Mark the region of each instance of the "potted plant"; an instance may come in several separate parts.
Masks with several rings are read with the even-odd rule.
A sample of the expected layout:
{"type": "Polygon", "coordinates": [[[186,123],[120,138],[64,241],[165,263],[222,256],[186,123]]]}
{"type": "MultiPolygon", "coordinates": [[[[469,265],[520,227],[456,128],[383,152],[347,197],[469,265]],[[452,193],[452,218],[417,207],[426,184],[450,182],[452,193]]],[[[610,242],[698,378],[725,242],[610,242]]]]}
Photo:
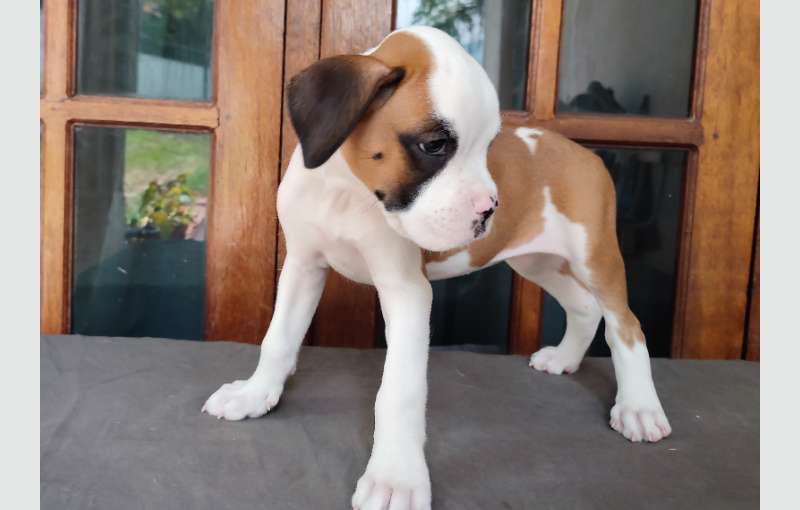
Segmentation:
{"type": "Polygon", "coordinates": [[[129,220],[129,230],[125,237],[137,239],[149,239],[176,240],[185,238],[187,229],[194,219],[192,212],[192,207],[195,202],[194,192],[187,185],[187,174],[181,174],[176,177],[163,183],[153,180],[142,193],[139,207],[136,215],[129,220]]]}

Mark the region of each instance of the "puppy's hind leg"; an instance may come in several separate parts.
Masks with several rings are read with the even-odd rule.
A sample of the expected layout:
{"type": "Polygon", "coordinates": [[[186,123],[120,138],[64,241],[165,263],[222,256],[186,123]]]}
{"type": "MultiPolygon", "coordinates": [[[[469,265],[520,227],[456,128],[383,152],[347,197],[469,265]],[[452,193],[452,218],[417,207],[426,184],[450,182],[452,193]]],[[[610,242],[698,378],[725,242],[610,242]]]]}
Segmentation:
{"type": "Polygon", "coordinates": [[[567,314],[567,325],[563,338],[557,347],[547,346],[532,354],[529,365],[535,369],[552,374],[572,373],[577,370],[595,334],[602,315],[602,311],[592,293],[576,279],[569,268],[569,263],[560,256],[548,254],[530,254],[512,258],[506,261],[517,273],[540,286],[557,300],[567,314]]]}
{"type": "Polygon", "coordinates": [[[656,392],[651,373],[650,361],[644,335],[638,320],[628,306],[624,262],[615,242],[605,244],[602,249],[594,250],[595,256],[588,267],[588,271],[578,275],[593,292],[602,309],[605,322],[605,337],[610,349],[617,380],[617,393],[614,405],[610,413],[610,426],[632,442],[646,441],[655,442],[671,434],[671,428],[656,392]]]}

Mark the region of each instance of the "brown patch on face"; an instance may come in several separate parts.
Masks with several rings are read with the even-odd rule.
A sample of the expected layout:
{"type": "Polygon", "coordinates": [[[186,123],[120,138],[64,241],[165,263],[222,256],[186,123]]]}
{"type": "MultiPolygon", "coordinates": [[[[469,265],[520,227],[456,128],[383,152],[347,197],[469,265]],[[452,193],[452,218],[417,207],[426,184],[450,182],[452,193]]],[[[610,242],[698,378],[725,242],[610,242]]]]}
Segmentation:
{"type": "Polygon", "coordinates": [[[342,153],[353,173],[373,192],[379,192],[390,200],[394,191],[413,181],[416,177],[406,152],[399,139],[400,134],[419,131],[433,118],[428,86],[432,63],[432,56],[422,40],[413,35],[401,32],[392,34],[371,55],[391,67],[402,67],[405,72],[404,78],[391,97],[379,109],[374,109],[364,116],[342,146],[342,153]]]}

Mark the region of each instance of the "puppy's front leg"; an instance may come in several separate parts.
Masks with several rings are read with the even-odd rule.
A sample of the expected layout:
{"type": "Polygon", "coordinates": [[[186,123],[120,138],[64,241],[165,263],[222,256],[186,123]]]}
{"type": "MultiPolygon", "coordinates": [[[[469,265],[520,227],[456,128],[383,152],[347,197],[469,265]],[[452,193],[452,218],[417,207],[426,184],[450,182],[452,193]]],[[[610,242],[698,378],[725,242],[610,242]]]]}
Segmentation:
{"type": "Polygon", "coordinates": [[[421,273],[410,278],[376,283],[386,326],[387,351],[382,381],[375,404],[375,426],[373,450],[365,472],[358,482],[352,501],[353,509],[428,510],[431,504],[430,478],[424,455],[425,429],[425,412],[427,393],[427,367],[429,340],[429,320],[432,298],[431,286],[421,273]]]}
{"type": "Polygon", "coordinates": [[[202,410],[218,418],[237,420],[262,416],[277,404],[287,378],[294,370],[299,349],[317,306],[324,287],[327,270],[315,257],[298,257],[290,252],[287,256],[279,279],[275,310],[266,335],[262,343],[258,365],[252,376],[247,380],[240,380],[224,385],[209,397],[202,410]]]}

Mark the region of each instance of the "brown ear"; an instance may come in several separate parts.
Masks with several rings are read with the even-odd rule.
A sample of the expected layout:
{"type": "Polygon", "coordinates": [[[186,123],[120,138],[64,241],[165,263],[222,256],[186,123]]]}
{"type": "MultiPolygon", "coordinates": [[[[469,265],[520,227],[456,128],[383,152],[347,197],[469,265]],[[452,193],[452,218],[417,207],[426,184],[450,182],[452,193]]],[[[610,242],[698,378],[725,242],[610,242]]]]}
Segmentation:
{"type": "Polygon", "coordinates": [[[320,60],[293,77],[288,86],[288,104],[291,121],[300,141],[306,168],[315,168],[323,164],[341,145],[373,103],[387,100],[405,74],[402,68],[391,68],[374,57],[358,55],[343,55],[320,60]]]}

